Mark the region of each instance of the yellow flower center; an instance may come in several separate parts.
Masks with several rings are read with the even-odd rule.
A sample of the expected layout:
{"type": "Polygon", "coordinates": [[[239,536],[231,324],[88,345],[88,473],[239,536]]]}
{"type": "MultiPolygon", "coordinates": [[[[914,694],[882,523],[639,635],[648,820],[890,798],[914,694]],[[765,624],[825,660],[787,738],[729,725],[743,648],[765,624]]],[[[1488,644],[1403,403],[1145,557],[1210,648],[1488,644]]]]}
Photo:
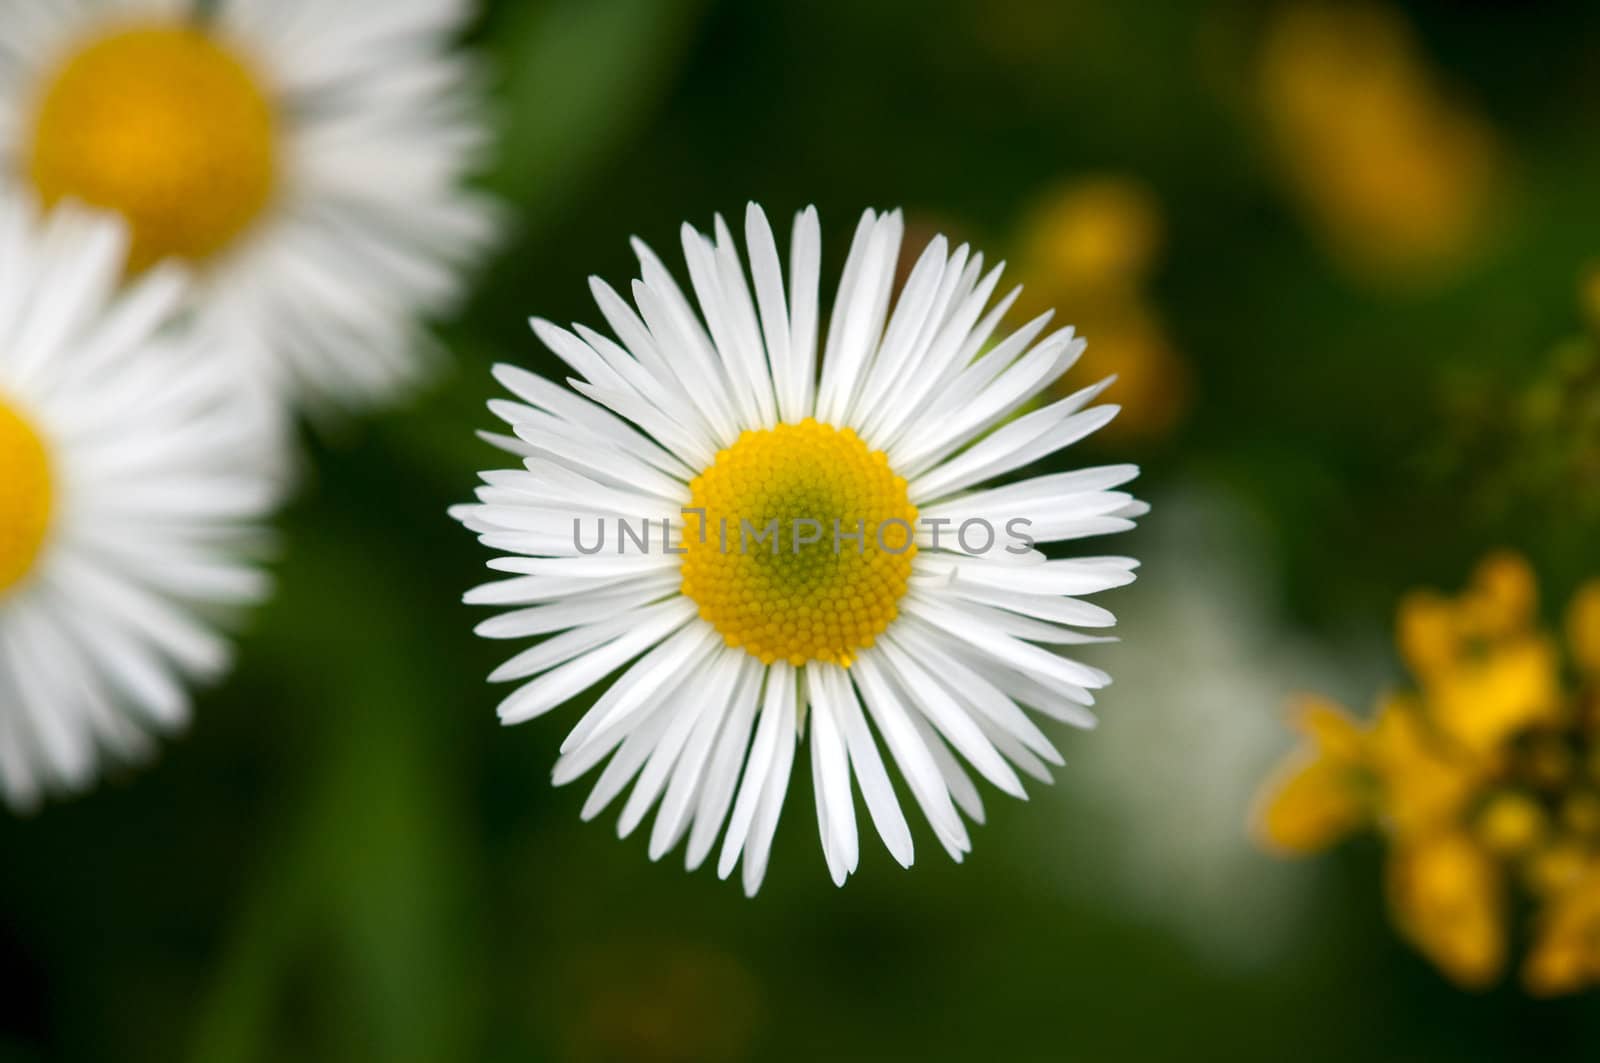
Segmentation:
{"type": "Polygon", "coordinates": [[[815,660],[847,665],[894,621],[911,572],[917,511],[908,498],[906,481],[891,470],[884,453],[871,450],[851,431],[808,420],[744,433],[691,483],[691,511],[685,520],[682,589],[731,647],[741,647],[767,664],[783,659],[796,666],[815,660]]]}
{"type": "Polygon", "coordinates": [[[45,205],[68,197],[123,214],[132,229],[129,271],[137,271],[169,256],[201,261],[227,246],[261,214],[274,190],[276,151],[274,110],[259,80],[237,56],[199,28],[182,25],[153,25],[119,29],[81,46],[48,80],[36,114],[27,171],[45,205]]]}
{"type": "Polygon", "coordinates": [[[43,442],[27,420],[0,397],[0,469],[6,470],[0,477],[0,596],[19,584],[32,569],[47,536],[52,500],[52,485],[48,455],[43,442]]]}

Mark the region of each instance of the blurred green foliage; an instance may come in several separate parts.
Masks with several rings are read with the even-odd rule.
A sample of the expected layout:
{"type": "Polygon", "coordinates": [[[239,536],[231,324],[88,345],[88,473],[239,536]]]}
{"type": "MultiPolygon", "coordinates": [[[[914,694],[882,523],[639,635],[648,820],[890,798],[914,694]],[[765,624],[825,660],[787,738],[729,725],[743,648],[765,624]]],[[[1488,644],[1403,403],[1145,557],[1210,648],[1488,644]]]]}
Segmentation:
{"type": "MultiPolygon", "coordinates": [[[[678,223],[759,200],[778,218],[814,201],[823,213],[826,268],[836,271],[860,208],[892,205],[1003,257],[1029,200],[1051,183],[1085,173],[1131,173],[1153,190],[1167,222],[1166,255],[1149,293],[1193,373],[1195,405],[1177,434],[1138,446],[1145,496],[1200,482],[1226,494],[1269,531],[1255,564],[1271,575],[1289,624],[1337,649],[1381,640],[1396,595],[1413,584],[1456,585],[1474,557],[1501,543],[1531,554],[1557,599],[1596,563],[1593,503],[1568,507],[1562,479],[1523,479],[1511,445],[1464,426],[1463,390],[1490,425],[1521,416],[1496,404],[1547,386],[1553,349],[1581,332],[1576,279],[1600,254],[1600,7],[1579,1],[1426,0],[1401,8],[1438,76],[1497,133],[1510,160],[1506,215],[1490,249],[1440,284],[1396,289],[1353,275],[1320,245],[1265,142],[1252,73],[1256,42],[1282,4],[999,0],[701,4],[695,0],[504,0],[489,7],[470,43],[489,59],[503,148],[486,181],[517,213],[467,308],[441,330],[455,367],[406,410],[312,433],[300,495],[284,517],[278,594],[245,635],[235,676],[203,700],[194,731],[91,796],[0,824],[0,1061],[529,1060],[1414,1059],[1591,1058],[1600,1026],[1592,1001],[1529,1003],[1508,987],[1478,999],[1453,990],[1391,936],[1377,891],[1377,852],[1357,849],[1310,868],[1248,862],[1230,918],[1250,934],[1256,885],[1291,878],[1304,902],[1298,929],[1260,964],[1225,964],[1108,895],[1093,901],[1060,885],[1122,843],[1093,794],[1036,794],[1030,805],[993,798],[968,865],[950,866],[924,832],[909,874],[868,846],[860,877],[841,892],[824,875],[803,782],[791,793],[767,886],[757,899],[616,840],[609,822],[578,823],[579,794],[547,785],[557,743],[576,711],[505,732],[484,679],[502,649],[475,639],[460,593],[483,577],[483,551],[444,514],[498,458],[476,438],[497,359],[559,372],[525,329],[528,314],[593,321],[585,277],[630,278],[630,233],[675,258],[678,223]],[[1480,465],[1543,495],[1533,504],[1476,505],[1480,465]]],[[[1103,700],[1107,729],[1185,712],[1179,676],[1173,704],[1103,700]]],[[[1141,592],[1192,578],[1182,567],[1150,565],[1141,592]]],[[[1066,736],[1067,772],[1101,735],[1066,736]]],[[[1108,549],[1141,554],[1143,531],[1108,549]]],[[[1184,895],[1177,869],[1158,889],[1184,895]]],[[[1138,649],[1136,611],[1121,632],[1138,649]]]]}

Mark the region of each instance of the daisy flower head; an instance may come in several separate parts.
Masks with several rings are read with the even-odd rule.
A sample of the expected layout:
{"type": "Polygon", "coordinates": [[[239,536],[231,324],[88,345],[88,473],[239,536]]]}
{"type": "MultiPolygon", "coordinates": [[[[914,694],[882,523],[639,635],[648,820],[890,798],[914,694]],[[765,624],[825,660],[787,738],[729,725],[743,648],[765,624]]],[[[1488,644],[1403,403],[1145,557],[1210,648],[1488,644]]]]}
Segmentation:
{"type": "Polygon", "coordinates": [[[566,784],[605,764],[582,812],[593,818],[632,783],[618,827],[627,836],[658,802],[648,850],[657,859],[687,837],[686,865],[699,867],[722,836],[718,870],[725,878],[741,860],[745,892],[759,888],[800,742],[807,743],[823,855],[836,884],[857,868],[860,845],[854,792],[894,859],[909,867],[914,843],[889,772],[894,767],[949,855],[960,861],[971,845],[962,814],[981,822],[982,801],[969,769],[1010,795],[1025,796],[1017,771],[1045,780],[1060,757],[1031,713],[1084,727],[1106,674],[1057,651],[1090,641],[1115,618],[1082,597],[1130,582],[1137,562],[1123,557],[1048,559],[1036,546],[1127,529],[1147,508],[1119,488],[1138,472],[1123,464],[995,484],[1104,426],[1116,408],[1092,405],[1104,385],[1036,403],[1084,349],[1070,328],[1048,332],[1048,312],[1000,340],[994,335],[1017,293],[991,304],[1002,270],[937,236],[916,261],[897,297],[893,291],[903,229],[900,213],[863,213],[830,312],[819,304],[821,229],[814,208],[796,216],[786,276],[766,215],[752,203],[745,216],[746,262],[721,217],[709,237],[686,225],[681,236],[696,306],[649,247],[634,241],[641,268],[630,302],[598,278],[590,286],[612,334],[533,321],[538,336],[573,372],[569,388],[505,365],[495,375],[514,397],[489,403],[511,432],[490,438],[523,461],[520,468],[485,473],[476,502],[453,513],[499,556],[489,566],[509,576],[468,593],[468,602],[513,608],[479,626],[487,638],[549,636],[511,659],[490,678],[519,684],[498,710],[507,724],[535,718],[594,688],[599,696],[563,744],[553,780],[566,784]]]}
{"type": "Polygon", "coordinates": [[[196,276],[191,298],[201,321],[238,360],[237,373],[281,408],[362,408],[393,399],[417,379],[432,353],[417,320],[448,309],[460,293],[460,272],[488,242],[495,212],[460,182],[478,161],[487,137],[476,116],[473,68],[448,45],[472,8],[465,0],[17,0],[0,23],[0,168],[46,206],[68,198],[123,215],[131,229],[130,274],[170,257],[183,261],[196,276]]]}
{"type": "Polygon", "coordinates": [[[147,754],[152,734],[182,727],[191,709],[187,683],[220,675],[231,649],[218,626],[266,591],[266,577],[254,560],[275,493],[224,358],[174,321],[184,297],[185,276],[174,266],[157,266],[121,287],[130,236],[120,220],[62,206],[41,222],[28,202],[0,198],[0,793],[13,808],[30,809],[48,792],[85,789],[94,779],[103,752],[124,760],[147,754]]]}

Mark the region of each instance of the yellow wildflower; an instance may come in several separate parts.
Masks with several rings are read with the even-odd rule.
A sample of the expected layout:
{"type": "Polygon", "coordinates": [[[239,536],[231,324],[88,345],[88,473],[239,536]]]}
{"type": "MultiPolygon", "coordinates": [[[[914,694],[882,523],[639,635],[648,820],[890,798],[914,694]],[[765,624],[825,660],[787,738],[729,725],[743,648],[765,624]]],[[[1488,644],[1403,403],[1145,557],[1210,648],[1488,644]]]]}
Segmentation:
{"type": "Polygon", "coordinates": [[[1524,982],[1530,992],[1543,997],[1573,992],[1600,980],[1600,863],[1594,863],[1548,904],[1538,920],[1535,940],[1523,969],[1524,982]]]}
{"type": "Polygon", "coordinates": [[[1600,580],[1586,585],[1574,596],[1567,613],[1567,638],[1574,664],[1582,671],[1592,676],[1600,676],[1600,580]]]}
{"type": "Polygon", "coordinates": [[[1530,638],[1505,646],[1438,679],[1428,690],[1439,727],[1468,748],[1484,754],[1496,749],[1510,736],[1536,723],[1552,721],[1560,711],[1559,665],[1554,648],[1545,638],[1530,638]]]}
{"type": "Polygon", "coordinates": [[[1369,729],[1325,705],[1303,712],[1301,726],[1312,738],[1275,784],[1259,822],[1264,842],[1280,852],[1311,852],[1370,822],[1388,840],[1388,893],[1394,920],[1403,934],[1449,978],[1467,988],[1485,987],[1503,970],[1509,945],[1512,887],[1534,910],[1533,944],[1522,963],[1527,990],[1542,995],[1571,992],[1600,982],[1600,582],[1575,594],[1567,615],[1568,640],[1581,682],[1575,691],[1563,688],[1556,644],[1537,624],[1537,587],[1526,561],[1499,553],[1481,563],[1466,591],[1453,598],[1422,591],[1405,597],[1397,617],[1397,640],[1418,688],[1385,698],[1369,729]]]}
{"type": "Polygon", "coordinates": [[[1282,9],[1269,26],[1262,47],[1259,84],[1268,134],[1300,199],[1336,255],[1367,275],[1426,275],[1458,264],[1480,247],[1503,168],[1496,136],[1482,120],[1445,96],[1436,83],[1403,18],[1393,9],[1374,3],[1305,2],[1282,9]]]}
{"type": "Polygon", "coordinates": [[[1406,837],[1427,834],[1454,822],[1479,786],[1481,774],[1475,763],[1431,733],[1414,698],[1391,697],[1383,704],[1372,730],[1372,763],[1383,790],[1382,815],[1386,826],[1397,836],[1406,837]]]}
{"type": "Polygon", "coordinates": [[[1526,636],[1533,630],[1537,608],[1537,590],[1533,572],[1524,559],[1506,552],[1497,552],[1478,564],[1468,589],[1454,601],[1431,591],[1414,592],[1403,599],[1398,619],[1400,648],[1412,670],[1423,680],[1456,667],[1466,658],[1497,643],[1526,636]]]}
{"type": "Polygon", "coordinates": [[[1120,177],[1098,176],[1065,183],[1040,199],[1024,221],[1019,263],[1042,286],[1079,292],[1109,289],[1126,290],[1143,284],[1158,257],[1163,240],[1163,224],[1159,208],[1151,192],[1139,182],[1120,177]]]}
{"type": "Polygon", "coordinates": [[[1325,849],[1371,821],[1372,793],[1366,734],[1343,709],[1329,701],[1308,696],[1298,707],[1295,722],[1307,741],[1264,792],[1256,817],[1256,832],[1265,845],[1281,852],[1303,854],[1325,849]]]}
{"type": "Polygon", "coordinates": [[[1506,551],[1500,551],[1487,556],[1474,571],[1472,585],[1463,597],[1463,606],[1473,618],[1472,627],[1480,632],[1510,636],[1523,632],[1536,622],[1538,599],[1537,580],[1531,567],[1524,558],[1506,551]]]}
{"type": "Polygon", "coordinates": [[[1496,795],[1486,802],[1478,820],[1478,835],[1483,844],[1497,856],[1506,857],[1520,856],[1534,849],[1544,836],[1547,826],[1545,814],[1539,804],[1525,793],[1508,791],[1496,795]]]}
{"type": "Polygon", "coordinates": [[[1136,180],[1114,176],[1091,176],[1060,185],[1045,195],[1023,220],[1016,263],[1024,288],[1014,313],[1026,320],[1053,306],[1066,312],[1088,344],[1080,365],[1062,381],[1067,391],[1113,374],[1117,379],[1106,395],[1122,405],[1123,411],[1105,430],[1109,436],[1132,441],[1162,439],[1177,426],[1188,407],[1191,383],[1187,364],[1178,353],[1146,292],[1149,276],[1158,263],[1164,238],[1161,211],[1152,192],[1136,180]]]}
{"type": "Polygon", "coordinates": [[[1397,618],[1397,642],[1402,657],[1413,672],[1420,677],[1444,672],[1453,665],[1457,657],[1461,641],[1456,623],[1456,613],[1447,599],[1433,591],[1415,591],[1402,599],[1397,618]]]}
{"type": "Polygon", "coordinates": [[[1504,888],[1501,873],[1487,852],[1463,832],[1444,832],[1406,841],[1391,853],[1388,871],[1390,904],[1398,927],[1439,969],[1462,987],[1478,989],[1489,985],[1502,970],[1506,948],[1504,888]]]}
{"type": "Polygon", "coordinates": [[[1554,644],[1532,626],[1538,601],[1534,577],[1526,562],[1510,554],[1494,554],[1479,565],[1470,588],[1455,601],[1431,592],[1416,592],[1403,599],[1398,618],[1398,647],[1420,683],[1436,725],[1452,739],[1480,756],[1497,749],[1508,736],[1533,724],[1554,719],[1561,708],[1559,665],[1554,644]]]}
{"type": "Polygon", "coordinates": [[[1575,886],[1584,876],[1588,860],[1585,846],[1572,838],[1558,838],[1539,850],[1527,861],[1525,873],[1529,888],[1534,894],[1547,900],[1564,894],[1575,886]]]}

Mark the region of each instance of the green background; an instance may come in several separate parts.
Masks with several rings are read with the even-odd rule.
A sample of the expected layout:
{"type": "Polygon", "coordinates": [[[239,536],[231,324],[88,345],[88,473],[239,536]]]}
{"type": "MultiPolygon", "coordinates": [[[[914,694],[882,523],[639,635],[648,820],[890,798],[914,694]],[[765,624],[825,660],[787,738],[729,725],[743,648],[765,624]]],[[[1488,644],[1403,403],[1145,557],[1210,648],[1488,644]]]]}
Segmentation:
{"type": "Polygon", "coordinates": [[[1517,472],[1569,443],[1476,436],[1459,396],[1509,395],[1540,376],[1554,347],[1581,332],[1576,279],[1600,248],[1600,7],[1587,3],[1436,0],[1404,7],[1439,74],[1493,126],[1514,163],[1512,221],[1492,252],[1442,286],[1400,292],[1355,280],[1325,253],[1286,191],[1250,109],[1245,61],[1270,5],[1246,3],[658,2],[506,3],[491,5],[470,40],[490,61],[501,152],[484,181],[518,213],[460,316],[438,327],[455,363],[406,409],[309,432],[302,491],[283,517],[277,595],[243,634],[239,668],[153,766],[116,773],[94,794],[0,826],[0,1060],[950,1060],[1595,1058],[1600,1016],[1592,998],[1530,1002],[1511,984],[1480,996],[1458,992],[1393,936],[1383,907],[1378,847],[1360,843],[1299,866],[1254,853],[1245,837],[1248,794],[1288,739],[1275,717],[1289,691],[1312,686],[1360,705],[1400,675],[1387,641],[1394,599],[1412,585],[1459,586],[1478,555],[1505,544],[1533,557],[1554,601],[1596,573],[1592,481],[1517,472]],[[444,515],[499,458],[477,439],[498,359],[555,372],[524,324],[529,314],[597,323],[585,278],[630,279],[632,233],[677,263],[677,226],[761,201],[778,221],[813,202],[823,215],[825,270],[834,277],[860,209],[897,206],[1004,254],[1027,203],[1054,181],[1103,171],[1140,177],[1160,198],[1168,239],[1150,295],[1195,377],[1194,409],[1178,433],[1153,444],[1083,447],[1070,462],[1139,459],[1155,510],[1138,533],[1095,547],[1147,558],[1138,587],[1103,598],[1124,617],[1098,733],[1060,733],[1065,784],[1020,804],[986,788],[989,817],[965,866],[951,865],[917,821],[918,865],[904,873],[873,840],[846,889],[831,886],[816,839],[806,772],[798,772],[759,898],[614,837],[614,815],[579,823],[583,786],[552,791],[547,774],[576,707],[512,730],[498,726],[487,675],[507,649],[475,639],[461,593],[484,578],[484,551],[444,515]]]}

